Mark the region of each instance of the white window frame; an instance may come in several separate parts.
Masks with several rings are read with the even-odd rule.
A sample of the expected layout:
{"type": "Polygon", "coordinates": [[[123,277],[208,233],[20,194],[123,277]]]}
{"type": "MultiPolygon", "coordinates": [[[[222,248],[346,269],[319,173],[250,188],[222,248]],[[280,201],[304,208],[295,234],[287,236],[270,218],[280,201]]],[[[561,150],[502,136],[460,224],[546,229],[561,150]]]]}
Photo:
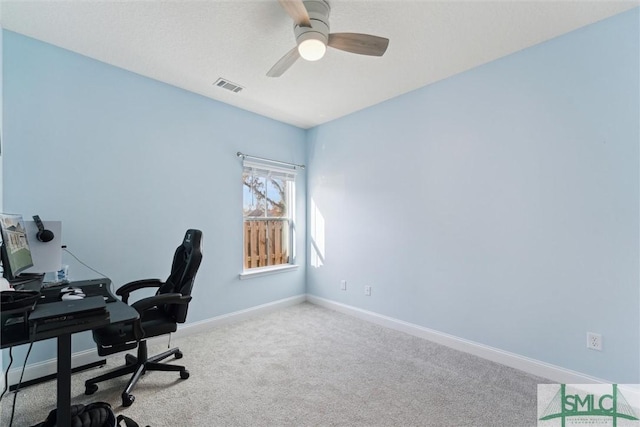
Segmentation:
{"type": "MultiPolygon", "coordinates": [[[[287,168],[280,165],[276,166],[267,162],[257,161],[252,161],[245,159],[243,161],[243,174],[250,170],[259,176],[263,176],[267,178],[274,175],[284,178],[288,181],[286,198],[287,202],[287,215],[284,220],[288,222],[287,243],[288,262],[280,264],[258,267],[245,267],[245,259],[246,255],[245,251],[247,244],[244,230],[245,224],[248,218],[257,221],[263,220],[261,217],[246,217],[244,213],[244,187],[243,190],[243,216],[242,273],[240,273],[240,279],[246,279],[271,274],[294,270],[299,267],[294,263],[296,258],[295,237],[295,213],[296,209],[295,186],[296,170],[293,168],[287,168]]],[[[284,218],[271,218],[267,217],[265,212],[264,220],[280,220],[284,218]]]]}

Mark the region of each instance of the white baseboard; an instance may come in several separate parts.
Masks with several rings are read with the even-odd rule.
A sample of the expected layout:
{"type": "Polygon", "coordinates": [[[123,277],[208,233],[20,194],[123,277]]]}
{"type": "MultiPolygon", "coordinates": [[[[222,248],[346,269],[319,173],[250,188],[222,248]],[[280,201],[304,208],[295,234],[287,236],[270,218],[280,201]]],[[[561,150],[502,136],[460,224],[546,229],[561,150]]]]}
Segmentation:
{"type": "MultiPolygon", "coordinates": [[[[29,364],[25,367],[22,383],[32,380],[55,374],[57,373],[57,359],[53,358],[45,361],[29,364]]],[[[72,368],[89,364],[100,361],[105,358],[99,356],[96,349],[89,349],[72,354],[72,368]]],[[[22,371],[22,365],[13,368],[9,371],[8,380],[10,386],[16,385],[19,382],[22,371]]],[[[14,359],[14,363],[22,363],[22,361],[14,359]]]]}
{"type": "MultiPolygon", "coordinates": [[[[219,316],[202,321],[180,325],[179,329],[172,336],[173,338],[184,337],[222,325],[245,320],[255,316],[270,313],[286,307],[296,305],[306,301],[306,295],[303,294],[238,311],[219,316]]],[[[22,381],[25,382],[31,380],[40,378],[57,373],[57,363],[56,358],[27,365],[24,374],[22,381]]],[[[105,358],[98,355],[96,348],[72,353],[72,368],[89,364],[96,362],[105,358]]],[[[22,365],[9,371],[8,381],[11,386],[17,384],[20,378],[22,365]]],[[[147,340],[150,345],[167,339],[166,335],[147,340]]],[[[14,364],[22,362],[14,360],[14,364]]],[[[4,360],[3,363],[9,363],[4,360]]]]}
{"type": "Polygon", "coordinates": [[[248,319],[256,316],[274,312],[283,308],[303,303],[307,300],[307,296],[304,294],[283,299],[242,310],[218,316],[197,322],[180,325],[179,330],[172,336],[177,337],[184,337],[211,329],[215,327],[248,319]]]}
{"type": "Polygon", "coordinates": [[[612,382],[581,373],[523,356],[444,333],[414,324],[326,299],[311,295],[307,295],[307,301],[314,304],[340,312],[386,327],[413,335],[467,353],[504,365],[562,384],[591,384],[596,383],[611,384],[612,382]]]}
{"type": "MultiPolygon", "coordinates": [[[[475,342],[376,313],[315,296],[306,294],[292,297],[234,312],[197,322],[181,325],[173,337],[184,337],[211,329],[215,327],[244,320],[308,301],[308,302],[356,317],[370,322],[415,336],[498,363],[562,384],[589,384],[596,383],[611,384],[612,382],[567,369],[475,342]]],[[[57,373],[56,358],[28,365],[25,370],[23,382],[57,373]]],[[[90,364],[102,359],[97,353],[96,349],[90,349],[72,354],[72,367],[90,364]]],[[[18,382],[22,367],[9,370],[9,384],[12,385],[18,382]]],[[[167,338],[158,337],[150,340],[150,344],[167,338]]],[[[626,391],[633,393],[633,388],[626,391]]]]}

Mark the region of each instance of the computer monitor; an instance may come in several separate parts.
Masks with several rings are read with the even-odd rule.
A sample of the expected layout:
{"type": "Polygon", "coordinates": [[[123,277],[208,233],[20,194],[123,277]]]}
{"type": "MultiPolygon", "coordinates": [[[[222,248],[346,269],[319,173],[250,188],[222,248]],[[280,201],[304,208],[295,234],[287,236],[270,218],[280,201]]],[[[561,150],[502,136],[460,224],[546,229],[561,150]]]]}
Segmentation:
{"type": "Polygon", "coordinates": [[[0,253],[3,267],[3,277],[9,281],[14,281],[18,279],[18,275],[26,269],[33,266],[33,261],[27,238],[26,228],[21,215],[11,214],[0,214],[0,232],[2,239],[2,244],[0,249],[0,253]]]}

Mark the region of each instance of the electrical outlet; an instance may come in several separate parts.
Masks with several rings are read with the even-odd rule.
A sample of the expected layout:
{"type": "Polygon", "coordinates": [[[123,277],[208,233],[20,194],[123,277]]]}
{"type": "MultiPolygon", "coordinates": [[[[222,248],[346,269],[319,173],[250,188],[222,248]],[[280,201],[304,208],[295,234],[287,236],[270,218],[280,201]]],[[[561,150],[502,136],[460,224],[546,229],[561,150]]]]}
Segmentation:
{"type": "Polygon", "coordinates": [[[369,285],[365,286],[364,287],[364,294],[367,296],[371,296],[371,286],[367,286],[369,285]]]}
{"type": "Polygon", "coordinates": [[[346,291],[347,287],[347,285],[346,280],[341,280],[340,284],[340,288],[341,290],[346,291]]]}
{"type": "Polygon", "coordinates": [[[600,351],[602,350],[602,335],[600,334],[595,333],[591,332],[587,332],[587,348],[590,349],[600,351]]]}

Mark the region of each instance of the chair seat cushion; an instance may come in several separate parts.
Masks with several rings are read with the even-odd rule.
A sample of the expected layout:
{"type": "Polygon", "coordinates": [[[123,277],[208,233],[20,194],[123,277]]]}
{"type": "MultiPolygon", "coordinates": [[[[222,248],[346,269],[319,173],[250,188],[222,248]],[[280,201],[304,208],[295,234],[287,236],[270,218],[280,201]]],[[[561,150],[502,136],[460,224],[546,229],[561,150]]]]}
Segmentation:
{"type": "MultiPolygon", "coordinates": [[[[134,333],[134,323],[122,324],[111,325],[93,331],[93,340],[101,347],[115,347],[120,348],[109,353],[135,348],[137,339],[134,333]]],[[[144,311],[140,320],[143,331],[145,336],[137,338],[143,339],[166,334],[177,331],[177,323],[168,315],[162,310],[154,309],[144,311]]]]}

